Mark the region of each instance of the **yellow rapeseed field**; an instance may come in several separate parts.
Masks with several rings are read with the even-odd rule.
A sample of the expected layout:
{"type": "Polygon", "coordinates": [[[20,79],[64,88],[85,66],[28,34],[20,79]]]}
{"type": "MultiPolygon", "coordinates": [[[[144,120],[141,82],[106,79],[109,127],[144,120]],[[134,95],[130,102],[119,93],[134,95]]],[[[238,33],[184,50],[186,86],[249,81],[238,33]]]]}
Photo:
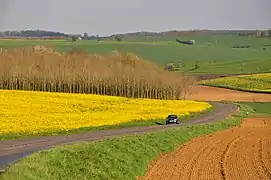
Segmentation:
{"type": "Polygon", "coordinates": [[[163,118],[170,113],[175,113],[181,115],[188,115],[193,112],[199,112],[211,107],[211,105],[205,102],[187,101],[158,100],[142,99],[131,99],[122,97],[104,96],[98,95],[76,94],[55,93],[26,91],[16,91],[0,90],[0,135],[17,133],[36,134],[44,132],[65,131],[82,127],[109,125],[113,125],[127,122],[135,120],[146,120],[163,118]]]}
{"type": "Polygon", "coordinates": [[[219,87],[223,87],[232,89],[248,91],[263,92],[270,92],[271,94],[271,73],[265,73],[261,74],[245,75],[234,76],[222,78],[207,80],[201,81],[200,84],[214,86],[219,87]]]}

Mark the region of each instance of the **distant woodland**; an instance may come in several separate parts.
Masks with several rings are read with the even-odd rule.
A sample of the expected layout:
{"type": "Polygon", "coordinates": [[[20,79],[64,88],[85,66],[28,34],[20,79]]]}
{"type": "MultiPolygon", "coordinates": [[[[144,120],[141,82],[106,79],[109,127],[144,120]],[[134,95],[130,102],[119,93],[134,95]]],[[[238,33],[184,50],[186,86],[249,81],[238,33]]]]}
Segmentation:
{"type": "Polygon", "coordinates": [[[63,39],[71,37],[80,37],[83,39],[89,39],[87,40],[97,39],[102,38],[100,39],[106,38],[125,37],[146,36],[164,36],[169,37],[167,36],[174,37],[188,36],[201,35],[228,35],[249,36],[271,36],[271,29],[268,30],[195,30],[179,31],[175,30],[163,32],[139,32],[120,34],[115,34],[108,37],[100,37],[97,35],[93,36],[95,35],[88,36],[86,32],[82,35],[78,34],[67,34],[59,32],[48,31],[42,30],[32,30],[12,31],[8,31],[0,32],[0,38],[42,38],[47,39],[45,38],[59,39],[63,39]]]}

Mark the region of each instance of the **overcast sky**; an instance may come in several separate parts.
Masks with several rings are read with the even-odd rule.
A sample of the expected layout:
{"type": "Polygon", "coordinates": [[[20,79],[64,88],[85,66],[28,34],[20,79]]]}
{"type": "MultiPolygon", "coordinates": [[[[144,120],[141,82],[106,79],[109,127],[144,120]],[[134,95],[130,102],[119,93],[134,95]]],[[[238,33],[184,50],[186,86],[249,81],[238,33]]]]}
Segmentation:
{"type": "Polygon", "coordinates": [[[82,34],[85,32],[92,34],[106,35],[114,33],[141,31],[164,31],[174,29],[178,30],[189,29],[256,29],[271,28],[271,0],[0,0],[0,31],[5,30],[40,29],[64,32],[67,33],[77,33],[82,34]]]}

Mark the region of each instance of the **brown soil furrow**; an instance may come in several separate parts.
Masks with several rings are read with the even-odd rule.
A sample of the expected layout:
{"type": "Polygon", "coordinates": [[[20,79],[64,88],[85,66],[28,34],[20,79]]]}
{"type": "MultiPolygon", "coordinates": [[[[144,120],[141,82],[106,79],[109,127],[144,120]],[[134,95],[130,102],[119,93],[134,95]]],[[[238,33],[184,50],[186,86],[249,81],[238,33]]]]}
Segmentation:
{"type": "Polygon", "coordinates": [[[255,162],[253,158],[254,157],[253,148],[257,142],[255,138],[255,134],[249,130],[241,130],[243,135],[241,140],[237,143],[235,145],[230,151],[229,149],[228,155],[225,159],[225,170],[226,168],[225,175],[225,179],[232,179],[236,180],[249,179],[254,179],[252,180],[261,179],[258,177],[261,177],[257,170],[258,169],[257,164],[255,166],[255,162]]]}
{"type": "Polygon", "coordinates": [[[258,140],[260,137],[258,131],[259,127],[258,129],[254,129],[250,130],[253,131],[252,135],[251,135],[245,139],[245,141],[241,144],[240,145],[241,149],[239,152],[240,159],[241,161],[243,160],[244,167],[242,171],[239,172],[243,179],[244,178],[253,179],[257,180],[257,179],[261,180],[262,179],[267,179],[263,177],[259,162],[257,159],[259,151],[257,149],[257,144],[258,140]]]}
{"type": "Polygon", "coordinates": [[[206,153],[202,154],[200,159],[196,162],[196,168],[193,170],[189,170],[192,171],[192,175],[191,179],[224,179],[224,176],[222,172],[221,174],[221,169],[222,163],[223,163],[221,154],[226,154],[227,150],[231,148],[231,146],[235,144],[236,142],[240,140],[240,136],[239,135],[229,136],[224,132],[218,132],[214,137],[213,135],[211,142],[213,146],[212,147],[208,154],[206,153]],[[216,144],[212,143],[216,141],[220,142],[216,144]],[[196,169],[197,171],[194,170],[196,169]]]}
{"type": "Polygon", "coordinates": [[[223,180],[227,179],[226,178],[226,164],[227,162],[225,160],[228,155],[230,151],[237,142],[241,140],[241,138],[242,137],[238,136],[235,138],[227,144],[225,149],[222,154],[220,161],[220,173],[222,177],[223,180]]]}
{"type": "Polygon", "coordinates": [[[218,145],[219,146],[221,144],[221,140],[217,140],[213,142],[211,143],[213,144],[205,146],[206,148],[201,152],[199,154],[191,163],[193,164],[191,168],[186,168],[185,171],[187,171],[187,177],[185,176],[179,176],[179,179],[183,178],[184,179],[199,179],[202,177],[206,177],[212,179],[216,179],[213,177],[215,173],[211,173],[206,170],[208,169],[212,169],[212,168],[208,162],[207,164],[208,158],[208,157],[213,156],[218,145]],[[205,167],[203,170],[202,167],[205,167]]]}
{"type": "MultiPolygon", "coordinates": [[[[201,154],[201,156],[198,160],[195,165],[195,168],[192,170],[190,170],[192,175],[190,179],[223,179],[223,176],[219,173],[220,171],[220,159],[219,157],[223,150],[223,149],[217,147],[223,147],[226,142],[227,141],[228,142],[229,140],[224,140],[221,139],[216,142],[219,142],[212,145],[207,153],[201,154]]],[[[214,141],[216,140],[214,139],[213,139],[214,141]]]]}
{"type": "MultiPolygon", "coordinates": [[[[162,179],[160,180],[172,179],[177,176],[181,176],[182,178],[187,177],[187,173],[186,171],[187,169],[189,174],[190,173],[189,168],[190,170],[192,166],[193,168],[194,163],[198,157],[199,156],[209,147],[205,144],[211,143],[204,140],[203,139],[204,144],[195,144],[193,139],[192,141],[181,147],[181,148],[186,150],[186,152],[181,154],[177,151],[169,156],[166,155],[161,157],[158,161],[163,161],[163,163],[155,163],[157,164],[156,168],[149,172],[149,174],[155,173],[155,179],[162,179]],[[186,148],[193,145],[194,149],[191,150],[186,148]],[[180,163],[173,163],[175,162],[184,162],[180,167],[180,163]],[[171,173],[169,174],[166,172],[170,171],[171,173]],[[181,174],[178,172],[182,172],[181,174]],[[189,157],[191,158],[186,158],[189,157]]],[[[145,178],[149,180],[154,178],[150,177],[150,178],[145,178]]]]}
{"type": "MultiPolygon", "coordinates": [[[[204,154],[210,152],[210,149],[214,148],[214,147],[219,141],[214,142],[213,145],[213,146],[209,144],[212,143],[212,135],[208,137],[210,137],[210,140],[204,139],[200,140],[203,142],[200,146],[198,146],[197,150],[195,149],[190,149],[190,147],[187,147],[189,152],[192,152],[190,156],[189,156],[186,154],[179,153],[179,156],[182,157],[179,162],[184,162],[185,166],[181,166],[181,164],[179,164],[177,165],[179,172],[181,171],[182,173],[175,172],[174,175],[173,177],[172,175],[172,179],[192,179],[192,172],[196,171],[196,165],[198,161],[202,156],[204,154]]],[[[198,145],[197,144],[195,140],[192,146],[198,145]]],[[[200,137],[199,139],[201,139],[200,137]]]]}
{"type": "Polygon", "coordinates": [[[271,179],[271,138],[269,135],[268,139],[264,139],[263,144],[263,152],[264,152],[262,156],[263,160],[264,163],[268,170],[270,179],[271,179]]]}
{"type": "Polygon", "coordinates": [[[149,171],[142,179],[164,179],[177,180],[182,179],[186,180],[193,179],[210,179],[241,180],[245,179],[252,180],[270,180],[271,178],[270,174],[271,168],[271,129],[270,125],[271,119],[262,118],[256,119],[249,118],[243,121],[242,127],[236,127],[210,135],[199,137],[195,139],[171,153],[164,155],[153,163],[149,171]]]}
{"type": "Polygon", "coordinates": [[[209,148],[208,145],[205,145],[201,150],[192,156],[190,160],[188,160],[187,165],[183,170],[184,173],[181,175],[179,176],[182,177],[184,179],[191,179],[192,177],[192,173],[195,172],[195,167],[198,160],[202,154],[206,153],[206,150],[207,152],[209,148]]]}
{"type": "Polygon", "coordinates": [[[267,147],[269,146],[264,146],[264,142],[265,140],[264,138],[260,138],[259,143],[258,141],[258,146],[259,150],[258,155],[259,156],[258,159],[260,162],[262,168],[265,174],[264,178],[265,177],[271,179],[271,166],[269,165],[268,164],[268,159],[270,160],[271,157],[269,155],[268,157],[268,152],[271,147],[271,146],[267,147]]]}
{"type": "Polygon", "coordinates": [[[259,138],[254,138],[254,140],[252,146],[252,155],[250,159],[251,163],[252,164],[254,168],[253,168],[256,172],[257,173],[257,177],[261,177],[261,170],[258,168],[260,168],[259,161],[257,160],[259,153],[258,147],[257,144],[259,140],[257,139],[259,138]]]}
{"type": "Polygon", "coordinates": [[[268,170],[270,177],[271,175],[271,137],[265,137],[265,139],[263,141],[263,147],[262,145],[263,151],[263,156],[262,154],[263,161],[268,170]]]}

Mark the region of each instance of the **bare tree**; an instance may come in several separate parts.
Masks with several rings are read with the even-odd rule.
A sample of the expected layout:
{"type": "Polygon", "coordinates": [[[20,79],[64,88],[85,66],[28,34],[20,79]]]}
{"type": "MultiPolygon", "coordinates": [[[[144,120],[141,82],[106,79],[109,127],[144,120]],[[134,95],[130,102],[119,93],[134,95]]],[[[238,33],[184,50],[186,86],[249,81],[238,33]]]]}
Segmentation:
{"type": "Polygon", "coordinates": [[[131,53],[123,53],[104,55],[99,55],[87,54],[83,51],[79,50],[73,50],[72,52],[60,54],[53,49],[42,46],[38,50],[32,47],[25,47],[8,50],[0,53],[0,89],[28,90],[39,91],[74,93],[97,94],[105,95],[122,96],[134,98],[169,99],[180,99],[185,98],[194,83],[193,79],[176,73],[163,71],[157,64],[145,60],[141,60],[135,55],[131,53]]]}

